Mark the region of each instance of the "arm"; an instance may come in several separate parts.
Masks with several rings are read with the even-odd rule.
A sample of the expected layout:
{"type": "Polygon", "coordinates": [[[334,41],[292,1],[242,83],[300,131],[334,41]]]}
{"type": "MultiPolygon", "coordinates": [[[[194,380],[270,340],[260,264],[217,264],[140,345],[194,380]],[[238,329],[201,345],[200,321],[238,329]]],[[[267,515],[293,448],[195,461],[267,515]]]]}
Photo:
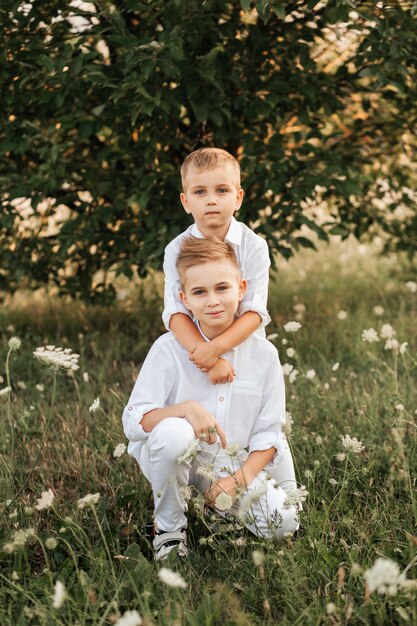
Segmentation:
{"type": "Polygon", "coordinates": [[[174,335],[177,341],[189,352],[199,343],[207,343],[199,331],[197,327],[188,315],[178,312],[179,313],[172,314],[169,321],[169,329],[174,335]]]}
{"type": "Polygon", "coordinates": [[[262,326],[266,326],[270,321],[267,309],[268,289],[270,260],[268,246],[266,241],[255,235],[248,250],[245,262],[246,275],[244,277],[247,281],[247,290],[239,306],[238,312],[240,316],[250,311],[259,313],[262,320],[262,326]]]}
{"type": "MultiPolygon", "coordinates": [[[[165,280],[164,289],[164,309],[162,315],[163,322],[167,330],[170,330],[170,323],[171,317],[178,313],[182,313],[184,317],[188,317],[191,321],[189,310],[182,303],[179,296],[180,290],[180,283],[178,273],[176,267],[176,261],[178,254],[180,243],[177,238],[166,247],[164,257],[163,268],[165,280]]],[[[182,346],[187,347],[180,339],[178,339],[182,346]]]]}
{"type": "Polygon", "coordinates": [[[246,489],[250,484],[273,458],[276,453],[276,448],[272,447],[264,451],[257,450],[249,454],[248,458],[238,470],[231,475],[220,479],[210,487],[206,494],[206,501],[210,504],[214,505],[216,497],[221,493],[226,493],[235,499],[237,489],[246,489]]]}
{"type": "Polygon", "coordinates": [[[197,402],[190,400],[165,407],[154,409],[145,414],[141,421],[141,426],[145,432],[150,432],[164,419],[175,417],[186,418],[193,428],[196,437],[210,444],[216,443],[218,434],[223,448],[227,445],[225,433],[220,425],[213,415],[197,402]]]}
{"type": "Polygon", "coordinates": [[[262,319],[259,314],[252,311],[248,311],[236,320],[229,328],[216,338],[209,342],[199,343],[190,354],[190,360],[194,362],[199,368],[210,369],[213,365],[212,361],[219,358],[222,355],[246,340],[261,324],[262,319]]]}

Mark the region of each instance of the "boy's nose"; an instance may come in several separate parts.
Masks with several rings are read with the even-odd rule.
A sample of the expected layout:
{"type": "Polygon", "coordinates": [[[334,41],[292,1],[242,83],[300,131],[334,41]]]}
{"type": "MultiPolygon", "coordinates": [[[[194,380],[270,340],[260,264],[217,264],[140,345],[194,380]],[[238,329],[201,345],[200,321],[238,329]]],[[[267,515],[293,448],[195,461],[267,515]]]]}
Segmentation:
{"type": "Polygon", "coordinates": [[[216,205],[217,203],[217,198],[215,194],[208,194],[207,199],[207,204],[210,205],[216,205]]]}

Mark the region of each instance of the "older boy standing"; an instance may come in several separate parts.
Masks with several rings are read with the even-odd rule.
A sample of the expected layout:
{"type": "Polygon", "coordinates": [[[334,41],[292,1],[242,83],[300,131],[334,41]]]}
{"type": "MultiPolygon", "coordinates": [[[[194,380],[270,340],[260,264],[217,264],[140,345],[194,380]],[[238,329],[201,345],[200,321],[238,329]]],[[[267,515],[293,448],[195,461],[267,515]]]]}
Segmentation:
{"type": "MultiPolygon", "coordinates": [[[[256,536],[278,539],[298,528],[297,510],[294,506],[286,504],[286,494],[283,488],[295,489],[294,475],[290,451],[281,427],[285,420],[285,389],[277,351],[271,343],[254,333],[237,347],[230,349],[225,355],[236,373],[233,383],[213,386],[207,376],[190,362],[188,352],[169,332],[154,343],[143,365],[123,415],[124,430],[129,441],[129,452],[137,459],[144,474],[152,485],[158,533],[154,539],[155,559],[164,559],[175,547],[181,557],[186,555],[187,504],[181,487],[190,484],[205,492],[207,502],[216,508],[224,508],[224,501],[230,502],[231,509],[256,536]],[[281,471],[281,486],[267,476],[281,463],[288,464],[287,471],[281,471]],[[227,443],[237,444],[239,451],[228,454],[227,443]]],[[[183,242],[176,262],[181,284],[181,301],[195,318],[205,342],[213,341],[233,325],[237,309],[245,295],[247,284],[242,276],[231,244],[194,238],[183,242]]]]}
{"type": "Polygon", "coordinates": [[[240,167],[236,159],[226,151],[218,148],[201,148],[188,155],[181,168],[182,191],[180,198],[185,211],[193,216],[195,223],[166,246],[164,262],[165,284],[165,306],[162,318],[166,327],[189,352],[191,361],[207,374],[213,384],[231,382],[234,376],[233,368],[227,360],[223,358],[226,352],[235,347],[255,332],[265,337],[264,327],[271,321],[267,311],[268,284],[270,261],[267,243],[245,225],[234,218],[242,203],[243,193],[240,183],[240,167]],[[176,261],[183,239],[192,236],[216,241],[225,241],[233,247],[243,276],[247,283],[246,292],[240,303],[235,322],[225,331],[209,342],[204,339],[191,318],[190,313],[179,298],[180,284],[176,261]]]}

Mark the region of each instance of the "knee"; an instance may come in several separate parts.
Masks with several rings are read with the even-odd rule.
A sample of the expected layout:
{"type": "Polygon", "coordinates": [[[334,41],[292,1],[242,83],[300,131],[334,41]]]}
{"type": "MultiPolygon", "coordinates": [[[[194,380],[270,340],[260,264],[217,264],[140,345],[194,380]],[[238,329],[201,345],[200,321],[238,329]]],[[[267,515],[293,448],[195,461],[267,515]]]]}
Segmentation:
{"type": "Polygon", "coordinates": [[[293,535],[299,529],[299,521],[296,506],[291,506],[288,508],[282,508],[276,512],[275,517],[276,518],[271,525],[270,532],[270,538],[280,540],[293,535]]]}
{"type": "Polygon", "coordinates": [[[165,459],[177,462],[177,459],[187,451],[195,439],[194,431],[191,425],[185,420],[177,417],[163,419],[153,430],[151,434],[152,438],[151,448],[155,451],[163,451],[165,459]]]}

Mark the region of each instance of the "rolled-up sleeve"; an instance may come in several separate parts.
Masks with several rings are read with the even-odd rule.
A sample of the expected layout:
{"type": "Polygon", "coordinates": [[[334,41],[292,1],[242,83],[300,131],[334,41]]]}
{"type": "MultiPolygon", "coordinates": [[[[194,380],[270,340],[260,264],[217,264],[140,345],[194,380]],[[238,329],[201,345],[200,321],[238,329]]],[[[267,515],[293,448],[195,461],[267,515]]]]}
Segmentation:
{"type": "Polygon", "coordinates": [[[263,390],[261,407],[259,415],[249,441],[249,453],[259,450],[266,450],[274,446],[277,450],[276,458],[285,443],[285,439],[281,431],[281,426],[285,421],[285,389],[283,376],[281,366],[279,361],[278,352],[274,349],[271,354],[267,375],[265,379],[263,390]]]}
{"type": "Polygon", "coordinates": [[[245,295],[240,304],[238,311],[240,316],[249,311],[255,312],[259,314],[262,320],[262,327],[266,326],[271,320],[267,310],[268,286],[270,261],[268,247],[266,241],[261,240],[261,242],[251,254],[247,261],[247,272],[245,277],[247,281],[247,289],[245,295]]]}
{"type": "Polygon", "coordinates": [[[163,269],[165,277],[164,298],[164,309],[162,315],[163,322],[167,330],[169,330],[170,318],[176,313],[183,313],[191,317],[190,312],[182,303],[179,296],[180,286],[179,276],[176,267],[176,262],[178,254],[178,251],[174,245],[168,245],[165,251],[163,269]]]}
{"type": "Polygon", "coordinates": [[[169,356],[169,352],[157,343],[155,343],[148,354],[142,366],[127,404],[123,411],[122,420],[125,435],[130,442],[136,442],[145,441],[148,437],[150,433],[144,431],[141,425],[141,421],[144,415],[152,410],[166,406],[168,398],[173,386],[173,379],[174,367],[169,356]]]}

